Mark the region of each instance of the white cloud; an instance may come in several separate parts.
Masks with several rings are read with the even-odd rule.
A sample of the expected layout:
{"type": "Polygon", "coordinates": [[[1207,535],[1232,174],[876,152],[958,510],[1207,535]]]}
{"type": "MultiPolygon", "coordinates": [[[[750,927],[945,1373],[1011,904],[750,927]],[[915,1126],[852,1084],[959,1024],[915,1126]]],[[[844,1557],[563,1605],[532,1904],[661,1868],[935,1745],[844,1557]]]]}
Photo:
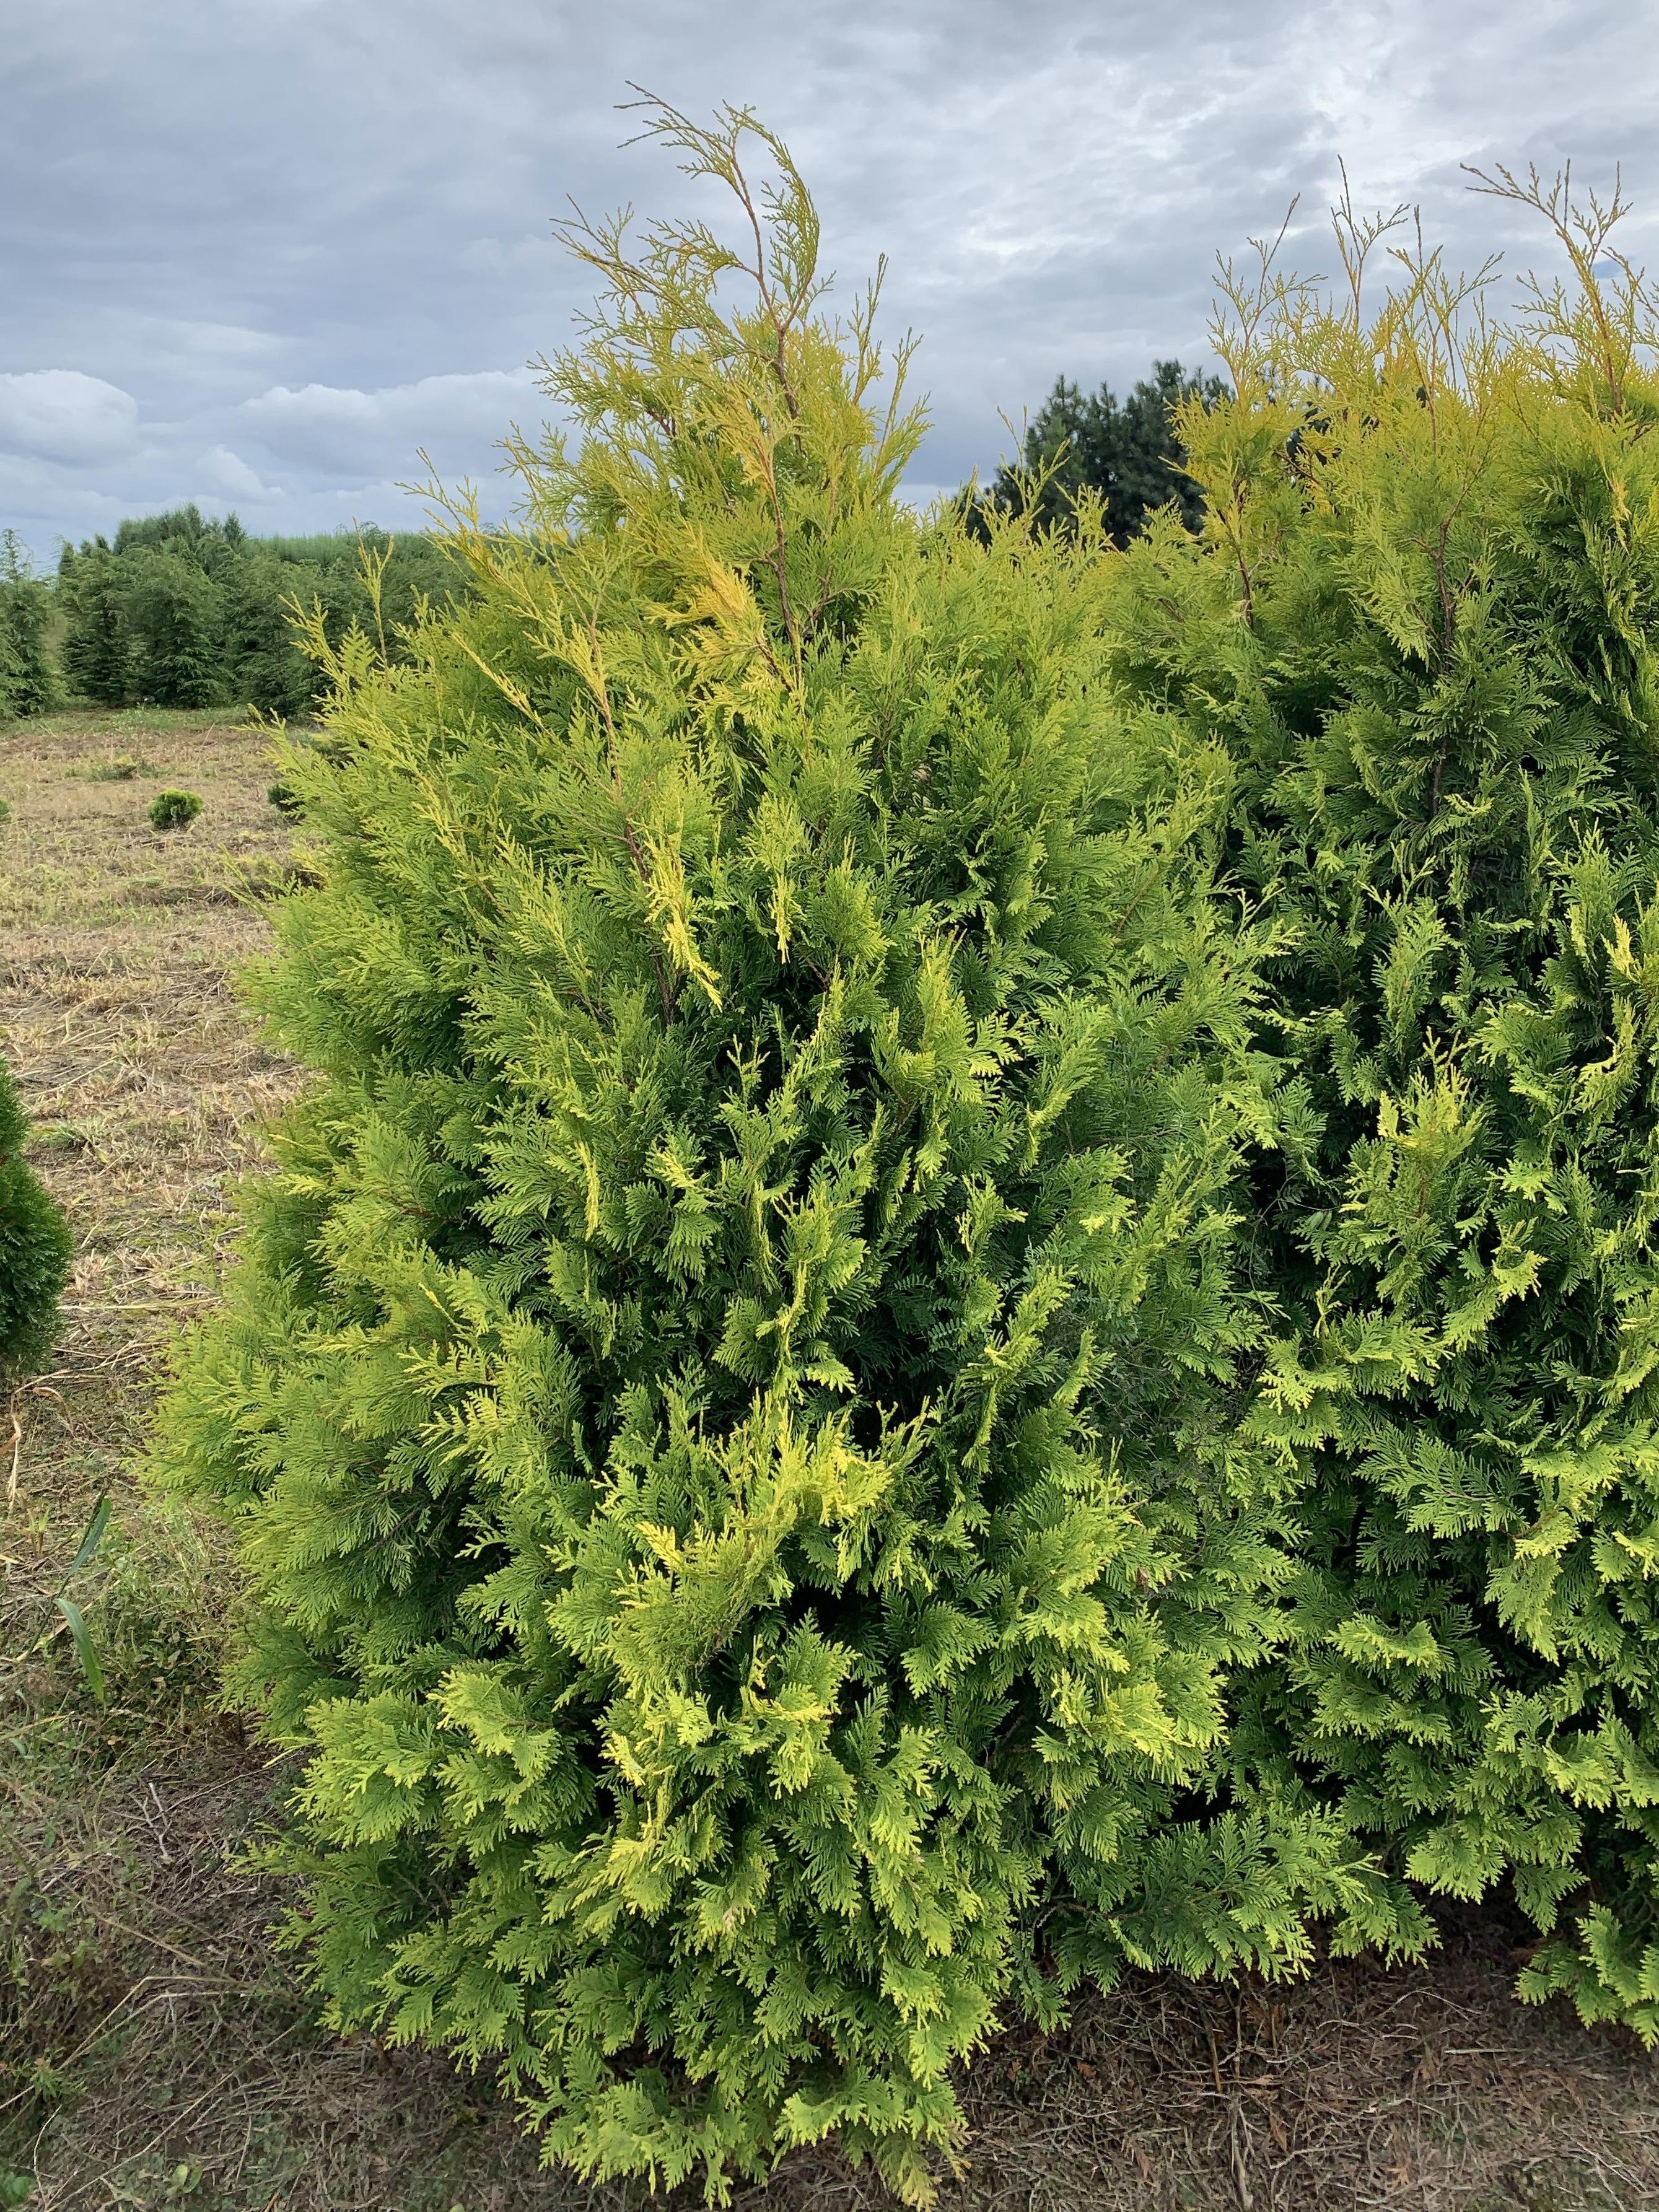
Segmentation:
{"type": "Polygon", "coordinates": [[[137,438],[138,405],[131,394],[115,385],[73,369],[55,368],[17,374],[0,374],[0,451],[81,466],[117,458],[131,450],[137,438]]]}
{"type": "Polygon", "coordinates": [[[419,471],[418,453],[424,449],[441,470],[455,463],[476,467],[515,422],[538,416],[542,409],[532,372],[526,369],[430,376],[411,383],[368,390],[313,383],[296,389],[279,385],[243,404],[238,411],[261,443],[283,460],[363,482],[391,467],[419,471]]]}
{"type": "Polygon", "coordinates": [[[240,456],[227,446],[219,443],[204,456],[204,464],[216,489],[234,497],[264,500],[276,495],[240,456]]]}

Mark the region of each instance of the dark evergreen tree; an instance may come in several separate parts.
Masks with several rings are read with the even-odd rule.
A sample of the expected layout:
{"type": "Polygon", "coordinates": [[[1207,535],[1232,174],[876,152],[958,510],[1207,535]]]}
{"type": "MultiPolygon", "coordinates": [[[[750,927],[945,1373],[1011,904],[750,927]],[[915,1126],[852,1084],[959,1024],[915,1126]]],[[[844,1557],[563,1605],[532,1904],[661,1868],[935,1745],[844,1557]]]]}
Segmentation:
{"type": "Polygon", "coordinates": [[[1082,500],[1099,504],[1109,538],[1121,546],[1143,530],[1148,514],[1173,503],[1186,527],[1195,530],[1202,520],[1203,501],[1200,487],[1185,470],[1176,416],[1185,404],[1212,408],[1226,394],[1222,379],[1187,374],[1176,360],[1155,362],[1152,379],[1139,380],[1121,404],[1104,383],[1091,395],[1062,377],[1025,429],[1019,462],[1000,468],[988,496],[990,503],[1009,512],[1030,513],[1042,526],[1073,528],[1082,500]]]}
{"type": "Polygon", "coordinates": [[[129,551],[121,559],[133,653],[133,681],[140,696],[150,703],[167,708],[191,708],[226,702],[227,692],[222,597],[211,576],[182,551],[161,550],[145,545],[129,551]]]}
{"type": "Polygon", "coordinates": [[[47,642],[53,608],[49,589],[39,578],[25,577],[11,582],[0,581],[0,633],[3,633],[4,673],[0,675],[0,709],[20,716],[46,714],[61,702],[61,686],[47,642]]]}
{"type": "Polygon", "coordinates": [[[294,610],[317,601],[324,586],[323,571],[279,559],[252,541],[241,556],[228,565],[220,581],[226,687],[231,697],[288,720],[308,715],[315,703],[319,684],[318,666],[301,647],[294,610]]]}
{"type": "Polygon", "coordinates": [[[64,1218],[21,1155],[27,1127],[9,1071],[0,1061],[0,1388],[8,1387],[44,1364],[57,1337],[59,1297],[66,1277],[73,1243],[64,1218]]]}
{"type": "Polygon", "coordinates": [[[34,574],[32,559],[13,529],[0,530],[0,717],[46,713],[60,702],[61,688],[47,642],[53,610],[50,589],[34,574]]]}
{"type": "Polygon", "coordinates": [[[63,673],[69,689],[101,705],[118,707],[129,703],[133,696],[135,663],[128,592],[121,563],[102,538],[83,544],[77,553],[65,549],[59,568],[58,594],[65,624],[62,652],[63,673]]]}

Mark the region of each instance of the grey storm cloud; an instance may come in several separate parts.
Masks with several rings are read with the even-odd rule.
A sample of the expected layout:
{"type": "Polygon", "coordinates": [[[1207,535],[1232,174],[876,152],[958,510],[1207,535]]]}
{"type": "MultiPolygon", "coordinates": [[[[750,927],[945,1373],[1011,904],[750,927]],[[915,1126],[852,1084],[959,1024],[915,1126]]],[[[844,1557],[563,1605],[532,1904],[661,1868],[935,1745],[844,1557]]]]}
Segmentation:
{"type": "Polygon", "coordinates": [[[850,289],[888,255],[887,327],[915,329],[933,426],[914,472],[918,496],[994,465],[1014,419],[1062,374],[1125,384],[1160,355],[1202,359],[1213,256],[1278,225],[1298,193],[1288,248],[1302,268],[1324,266],[1323,214],[1345,164],[1362,203],[1420,202],[1427,230],[1468,264],[1501,247],[1517,268],[1548,254],[1513,209],[1469,196],[1461,163],[1574,163],[1602,185],[1623,159],[1638,254],[1659,210],[1659,11],[1588,0],[841,0],[834,9],[687,0],[10,0],[0,39],[0,516],[40,549],[185,497],[270,531],[404,516],[423,449],[443,476],[472,475],[496,503],[495,441],[543,407],[529,361],[565,343],[589,284],[552,242],[549,218],[632,202],[653,214],[686,212],[690,189],[657,147],[623,144],[630,80],[694,112],[748,100],[787,139],[820,200],[827,259],[850,289]]]}

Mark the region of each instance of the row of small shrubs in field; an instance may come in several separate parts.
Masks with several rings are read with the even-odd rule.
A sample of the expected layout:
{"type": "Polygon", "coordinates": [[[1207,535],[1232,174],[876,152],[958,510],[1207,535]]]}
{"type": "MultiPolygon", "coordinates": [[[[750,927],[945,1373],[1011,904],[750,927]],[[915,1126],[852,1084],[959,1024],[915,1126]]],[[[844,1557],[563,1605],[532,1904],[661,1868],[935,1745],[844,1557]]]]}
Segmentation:
{"type": "Polygon", "coordinates": [[[580,436],[515,456],[526,519],[510,533],[453,532],[468,588],[387,661],[361,631],[318,641],[331,697],[326,738],[283,763],[325,852],[320,882],[286,902],[261,1007],[315,1076],[252,1193],[225,1314],[188,1345],[162,1418],[159,1474],[232,1517],[249,1583],[240,1689],[305,1760],[288,1858],[302,1889],[295,1923],[333,2021],[495,2062],[556,2154],[591,2172],[729,2181],[831,2134],[917,2202],[963,2130],[951,2066],[992,2033],[1133,1966],[1295,1972],[1316,1945],[1411,1957],[1433,1941],[1435,1899],[1508,1893],[1540,1931],[1521,1987],[1659,2036],[1659,394],[1653,297],[1559,192],[1498,181],[1551,219],[1571,270],[1510,326],[1418,252],[1366,271],[1378,234],[1343,217],[1344,305],[1263,269],[1225,295],[1215,335],[1227,387],[1188,391],[1176,423],[1202,525],[1168,509],[1123,550],[1087,496],[1044,487],[921,518],[898,495],[922,426],[872,338],[873,299],[837,326],[821,304],[815,215],[784,149],[742,115],[708,132],[665,114],[659,132],[758,221],[753,266],[697,228],[574,232],[603,289],[586,343],[550,372],[580,436]],[[738,161],[750,135],[778,170],[757,201],[738,161]]]}

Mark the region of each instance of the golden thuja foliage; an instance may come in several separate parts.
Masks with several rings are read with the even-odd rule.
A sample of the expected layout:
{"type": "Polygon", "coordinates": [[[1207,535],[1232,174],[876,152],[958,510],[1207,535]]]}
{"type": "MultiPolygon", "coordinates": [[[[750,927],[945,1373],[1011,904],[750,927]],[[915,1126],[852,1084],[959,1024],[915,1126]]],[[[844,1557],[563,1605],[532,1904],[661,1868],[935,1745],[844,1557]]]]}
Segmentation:
{"type": "Polygon", "coordinates": [[[665,110],[653,129],[731,199],[736,243],[697,223],[574,226],[600,292],[580,343],[546,371],[570,431],[511,445],[523,512],[505,531],[451,510],[470,595],[419,625],[396,663],[360,633],[331,653],[328,728],[287,770],[322,842],[318,884],[287,903],[261,1002],[318,1080],[276,1136],[276,1170],[253,1191],[227,1313],[187,1349],[161,1424],[166,1473],[235,1516],[253,1604],[241,1682],[304,1762],[290,1860],[305,1881],[296,1927],[334,2019],[496,2062],[557,2155],[592,2173],[702,2178],[711,2194],[829,2134],[918,2202],[963,2134],[951,2068],[1014,2009],[1055,2019],[1072,1984],[1152,1957],[1202,1970],[1305,1959],[1316,1911],[1361,1940],[1413,1941],[1415,1908],[1316,1807],[1211,1803],[1231,1668],[1272,1649],[1291,1455],[1237,1426],[1268,1316],[1237,1270],[1233,1186],[1266,1110],[1247,1045],[1254,972],[1273,935],[1210,881],[1232,772],[1212,738],[1182,744],[1109,702],[1091,529],[1062,544],[1010,520],[979,538],[909,509],[898,489],[921,426],[877,345],[873,289],[842,327],[829,316],[811,204],[782,146],[740,111],[706,131],[665,110]]]}
{"type": "Polygon", "coordinates": [[[1522,1989],[1571,1990],[1583,2012],[1659,2033],[1659,1900],[1652,1870],[1659,1785],[1656,1225],[1659,1212],[1655,979],[1659,979],[1659,484],[1654,291],[1615,244],[1625,205],[1501,169],[1480,189],[1545,217],[1568,273],[1524,285],[1517,311],[1499,312],[1495,264],[1461,279],[1405,221],[1335,210],[1341,282],[1325,291],[1282,275],[1272,249],[1224,275],[1214,337],[1236,397],[1182,419],[1188,465],[1210,504],[1201,539],[1166,526],[1100,573],[1120,706],[1141,705],[1178,745],[1221,733],[1238,773],[1224,873],[1276,915],[1288,942],[1267,964],[1258,1040],[1277,1066],[1280,1143],[1254,1166],[1255,1269],[1280,1316],[1251,1425],[1297,1452],[1303,1474],[1297,1568],[1279,1653],[1240,1679],[1233,1743],[1240,1778],[1320,1808],[1429,1897],[1510,1891],[1544,1934],[1522,1989]]]}

